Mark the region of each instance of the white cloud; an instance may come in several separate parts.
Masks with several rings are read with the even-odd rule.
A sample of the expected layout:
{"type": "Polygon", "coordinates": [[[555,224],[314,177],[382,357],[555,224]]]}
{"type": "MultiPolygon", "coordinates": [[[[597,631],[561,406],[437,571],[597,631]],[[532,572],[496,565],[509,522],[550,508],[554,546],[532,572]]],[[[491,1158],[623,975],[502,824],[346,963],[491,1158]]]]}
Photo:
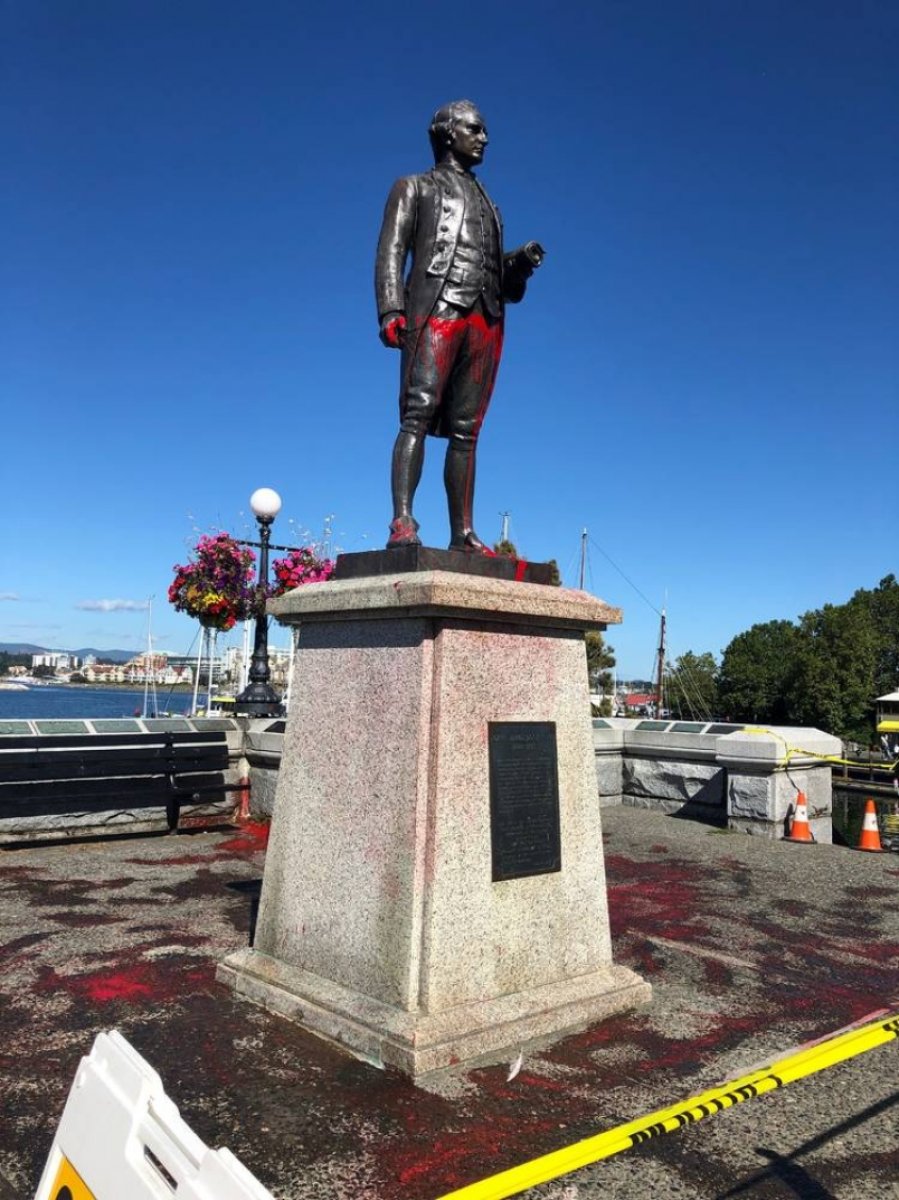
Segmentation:
{"type": "Polygon", "coordinates": [[[108,613],[122,611],[129,612],[144,611],[148,610],[148,601],[139,601],[119,598],[115,599],[84,600],[75,604],[75,608],[85,611],[100,612],[108,613]]]}
{"type": "Polygon", "coordinates": [[[0,602],[5,601],[21,601],[21,596],[14,592],[0,592],[0,602]]]}

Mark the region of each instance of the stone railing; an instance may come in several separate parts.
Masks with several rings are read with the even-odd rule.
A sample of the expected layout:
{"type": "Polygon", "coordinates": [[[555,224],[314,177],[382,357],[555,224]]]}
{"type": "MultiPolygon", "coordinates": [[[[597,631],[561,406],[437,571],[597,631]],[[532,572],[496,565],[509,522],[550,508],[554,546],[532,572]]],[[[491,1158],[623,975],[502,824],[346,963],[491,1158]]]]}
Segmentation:
{"type": "MultiPolygon", "coordinates": [[[[599,803],[603,806],[622,804],[655,810],[773,839],[781,837],[800,789],[806,795],[812,832],[819,842],[831,842],[831,767],[817,756],[840,754],[840,740],[814,729],[778,727],[755,733],[737,724],[649,721],[609,718],[592,722],[599,803]]],[[[248,729],[245,744],[253,813],[262,816],[271,815],[283,738],[280,723],[266,727],[248,729]]]]}
{"type": "Polygon", "coordinates": [[[799,790],[806,794],[811,830],[819,843],[832,841],[831,767],[818,756],[841,754],[840,740],[812,728],[771,727],[761,730],[736,724],[662,721],[604,718],[592,722],[600,805],[627,805],[651,809],[773,839],[782,837],[799,790]]]}
{"type": "MultiPolygon", "coordinates": [[[[249,778],[251,815],[264,819],[271,816],[283,744],[284,720],[224,720],[29,722],[0,723],[0,763],[16,764],[0,794],[0,842],[32,837],[89,835],[104,832],[136,832],[172,826],[171,793],[177,786],[184,817],[227,815],[236,809],[239,785],[249,778]],[[57,771],[52,805],[32,801],[28,779],[47,782],[46,757],[60,759],[63,746],[73,759],[82,753],[110,760],[94,770],[99,782],[94,786],[85,780],[86,763],[74,762],[71,771],[57,771]],[[226,742],[227,768],[223,762],[216,780],[201,776],[203,764],[195,759],[194,732],[209,736],[213,730],[226,742]],[[172,747],[158,748],[163,760],[142,765],[139,756],[157,752],[152,734],[171,731],[172,747]],[[194,780],[203,787],[193,795],[194,780]]],[[[606,718],[592,722],[599,805],[623,804],[651,809],[769,838],[781,837],[799,789],[807,796],[811,826],[817,841],[831,842],[831,767],[817,756],[840,754],[840,741],[815,729],[775,728],[752,733],[740,725],[606,718]]]]}
{"type": "Polygon", "coordinates": [[[244,741],[245,768],[244,773],[250,783],[250,808],[254,818],[266,819],[271,817],[274,809],[275,793],[283,746],[285,719],[274,721],[255,721],[247,728],[244,741]]]}

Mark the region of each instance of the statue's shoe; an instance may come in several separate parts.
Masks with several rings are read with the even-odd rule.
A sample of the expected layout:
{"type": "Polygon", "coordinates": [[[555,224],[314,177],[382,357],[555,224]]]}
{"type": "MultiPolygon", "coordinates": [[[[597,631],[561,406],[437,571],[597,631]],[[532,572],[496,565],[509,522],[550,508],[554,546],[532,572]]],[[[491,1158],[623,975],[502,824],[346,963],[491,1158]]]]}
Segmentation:
{"type": "Polygon", "coordinates": [[[452,539],[449,546],[449,550],[457,550],[492,557],[497,557],[496,552],[484,544],[473,530],[469,529],[464,531],[462,535],[452,539]]]}
{"type": "Polygon", "coordinates": [[[387,543],[387,548],[393,548],[410,545],[422,545],[417,533],[419,526],[418,522],[410,516],[395,519],[389,524],[390,536],[387,543]]]}

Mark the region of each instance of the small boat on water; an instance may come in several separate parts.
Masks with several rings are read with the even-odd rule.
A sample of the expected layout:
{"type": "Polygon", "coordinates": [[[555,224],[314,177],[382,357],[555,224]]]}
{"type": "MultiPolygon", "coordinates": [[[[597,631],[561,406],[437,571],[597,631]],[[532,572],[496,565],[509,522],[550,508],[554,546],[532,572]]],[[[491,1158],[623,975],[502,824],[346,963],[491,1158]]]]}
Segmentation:
{"type": "Polygon", "coordinates": [[[30,689],[27,684],[19,682],[10,682],[4,681],[0,683],[0,691],[25,691],[30,689]]]}

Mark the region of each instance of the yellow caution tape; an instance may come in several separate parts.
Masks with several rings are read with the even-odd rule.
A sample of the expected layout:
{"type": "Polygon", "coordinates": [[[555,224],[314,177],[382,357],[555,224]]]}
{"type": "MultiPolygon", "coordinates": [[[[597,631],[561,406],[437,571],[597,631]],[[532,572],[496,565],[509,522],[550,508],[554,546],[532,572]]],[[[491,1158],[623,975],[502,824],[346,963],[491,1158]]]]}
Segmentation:
{"type": "Polygon", "coordinates": [[[784,766],[795,756],[805,757],[840,765],[861,767],[888,773],[894,772],[899,765],[899,759],[892,763],[883,763],[879,764],[848,759],[835,755],[823,755],[817,752],[790,745],[782,735],[771,729],[763,727],[746,726],[740,731],[749,734],[770,736],[781,742],[786,749],[785,755],[778,765],[784,766]]]}
{"type": "Polygon", "coordinates": [[[610,1157],[653,1138],[678,1130],[723,1110],[782,1087],[899,1038],[899,1012],[887,1018],[826,1039],[687,1100],[581,1141],[442,1196],[438,1200],[503,1200],[588,1165],[610,1157]]]}

